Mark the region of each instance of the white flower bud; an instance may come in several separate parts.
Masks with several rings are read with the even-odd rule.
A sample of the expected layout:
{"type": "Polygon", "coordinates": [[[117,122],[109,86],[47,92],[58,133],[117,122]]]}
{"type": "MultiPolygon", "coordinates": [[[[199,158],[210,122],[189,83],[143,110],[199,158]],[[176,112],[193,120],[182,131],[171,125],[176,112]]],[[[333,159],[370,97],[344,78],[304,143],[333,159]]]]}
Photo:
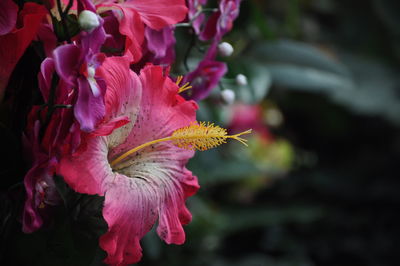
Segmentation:
{"type": "Polygon", "coordinates": [[[236,83],[241,86],[246,86],[248,84],[247,79],[247,77],[246,76],[242,74],[238,74],[236,77],[236,83]]]}
{"type": "Polygon", "coordinates": [[[230,43],[226,42],[223,42],[218,45],[218,51],[221,56],[227,57],[231,56],[234,51],[234,49],[230,43]]]}
{"type": "Polygon", "coordinates": [[[221,91],[221,97],[224,102],[229,105],[233,104],[235,100],[235,92],[233,90],[227,89],[225,89],[221,91]]]}
{"type": "Polygon", "coordinates": [[[96,28],[100,25],[100,22],[97,14],[93,12],[88,10],[84,10],[79,14],[78,21],[79,24],[81,29],[85,31],[91,31],[96,28]]]}

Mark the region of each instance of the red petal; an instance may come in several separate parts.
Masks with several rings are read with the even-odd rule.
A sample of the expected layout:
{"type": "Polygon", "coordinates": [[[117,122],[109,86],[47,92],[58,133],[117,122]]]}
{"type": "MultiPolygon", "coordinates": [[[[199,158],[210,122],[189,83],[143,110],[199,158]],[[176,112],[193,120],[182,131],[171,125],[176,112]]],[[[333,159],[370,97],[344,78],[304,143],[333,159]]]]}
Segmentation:
{"type": "Polygon", "coordinates": [[[129,6],[135,9],[140,15],[142,20],[145,24],[151,28],[156,30],[160,30],[166,26],[175,24],[183,20],[186,16],[188,10],[185,4],[185,0],[131,0],[133,1],[128,1],[123,5],[129,6]]]}
{"type": "Polygon", "coordinates": [[[33,3],[26,3],[20,15],[23,19],[23,27],[12,32],[6,35],[0,36],[0,60],[1,64],[0,71],[0,101],[2,98],[3,92],[8,82],[8,80],[15,66],[22,55],[35,36],[37,32],[41,22],[47,13],[47,11],[44,6],[33,3]]]}
{"type": "Polygon", "coordinates": [[[1,1],[0,2],[0,35],[4,35],[10,32],[15,26],[17,20],[18,6],[11,0],[3,0],[1,1]]]}

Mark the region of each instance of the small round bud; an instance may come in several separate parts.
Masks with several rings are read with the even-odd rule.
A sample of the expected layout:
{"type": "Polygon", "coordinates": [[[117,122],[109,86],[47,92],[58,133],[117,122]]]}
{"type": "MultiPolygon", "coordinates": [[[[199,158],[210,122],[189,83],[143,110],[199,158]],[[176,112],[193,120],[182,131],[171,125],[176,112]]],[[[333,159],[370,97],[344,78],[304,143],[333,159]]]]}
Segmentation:
{"type": "Polygon", "coordinates": [[[78,21],[79,24],[81,29],[85,31],[91,31],[96,28],[100,25],[100,22],[98,17],[96,13],[93,12],[88,10],[84,10],[79,14],[78,21]]]}
{"type": "Polygon", "coordinates": [[[247,77],[246,76],[242,74],[238,74],[236,77],[236,82],[238,85],[245,86],[248,84],[247,79],[247,77]]]}
{"type": "Polygon", "coordinates": [[[230,43],[226,42],[223,42],[218,45],[218,51],[221,56],[228,57],[232,55],[234,51],[234,49],[230,43]]]}
{"type": "Polygon", "coordinates": [[[223,89],[225,90],[221,91],[221,97],[224,102],[229,105],[233,104],[235,100],[235,92],[233,90],[227,89],[223,89]]]}

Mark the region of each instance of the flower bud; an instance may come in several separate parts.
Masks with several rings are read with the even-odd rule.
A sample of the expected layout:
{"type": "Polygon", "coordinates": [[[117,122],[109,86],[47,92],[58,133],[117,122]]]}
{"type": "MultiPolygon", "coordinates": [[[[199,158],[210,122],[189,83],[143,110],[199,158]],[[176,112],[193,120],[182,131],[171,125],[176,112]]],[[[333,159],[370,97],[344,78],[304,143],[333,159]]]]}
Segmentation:
{"type": "Polygon", "coordinates": [[[96,28],[100,25],[100,22],[98,17],[96,13],[93,12],[88,10],[84,10],[79,14],[78,21],[81,29],[85,31],[91,31],[96,28]]]}
{"type": "Polygon", "coordinates": [[[233,104],[235,100],[235,92],[232,90],[228,89],[224,89],[221,93],[221,97],[224,102],[229,105],[233,104]]]}
{"type": "Polygon", "coordinates": [[[231,56],[234,51],[234,49],[230,43],[226,42],[223,42],[218,45],[218,51],[221,56],[227,57],[231,56]]]}
{"type": "Polygon", "coordinates": [[[241,86],[246,86],[248,84],[247,79],[247,77],[246,76],[242,74],[238,74],[236,77],[236,83],[241,86]]]}

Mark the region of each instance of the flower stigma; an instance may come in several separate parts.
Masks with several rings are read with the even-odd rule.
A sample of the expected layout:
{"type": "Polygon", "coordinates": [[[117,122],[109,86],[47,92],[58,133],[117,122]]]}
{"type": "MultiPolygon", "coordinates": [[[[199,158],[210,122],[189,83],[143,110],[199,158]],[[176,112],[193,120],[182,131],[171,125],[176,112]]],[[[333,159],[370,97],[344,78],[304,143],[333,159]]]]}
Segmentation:
{"type": "Polygon", "coordinates": [[[140,145],[124,153],[112,161],[110,164],[112,168],[129,156],[141,149],[160,142],[171,141],[173,145],[183,149],[204,151],[218,146],[224,143],[226,143],[227,139],[234,139],[247,146],[247,140],[239,137],[242,135],[251,133],[252,128],[240,133],[232,135],[227,135],[227,130],[218,126],[216,126],[212,123],[208,122],[192,122],[189,126],[183,127],[174,131],[171,136],[150,141],[140,145]]]}

